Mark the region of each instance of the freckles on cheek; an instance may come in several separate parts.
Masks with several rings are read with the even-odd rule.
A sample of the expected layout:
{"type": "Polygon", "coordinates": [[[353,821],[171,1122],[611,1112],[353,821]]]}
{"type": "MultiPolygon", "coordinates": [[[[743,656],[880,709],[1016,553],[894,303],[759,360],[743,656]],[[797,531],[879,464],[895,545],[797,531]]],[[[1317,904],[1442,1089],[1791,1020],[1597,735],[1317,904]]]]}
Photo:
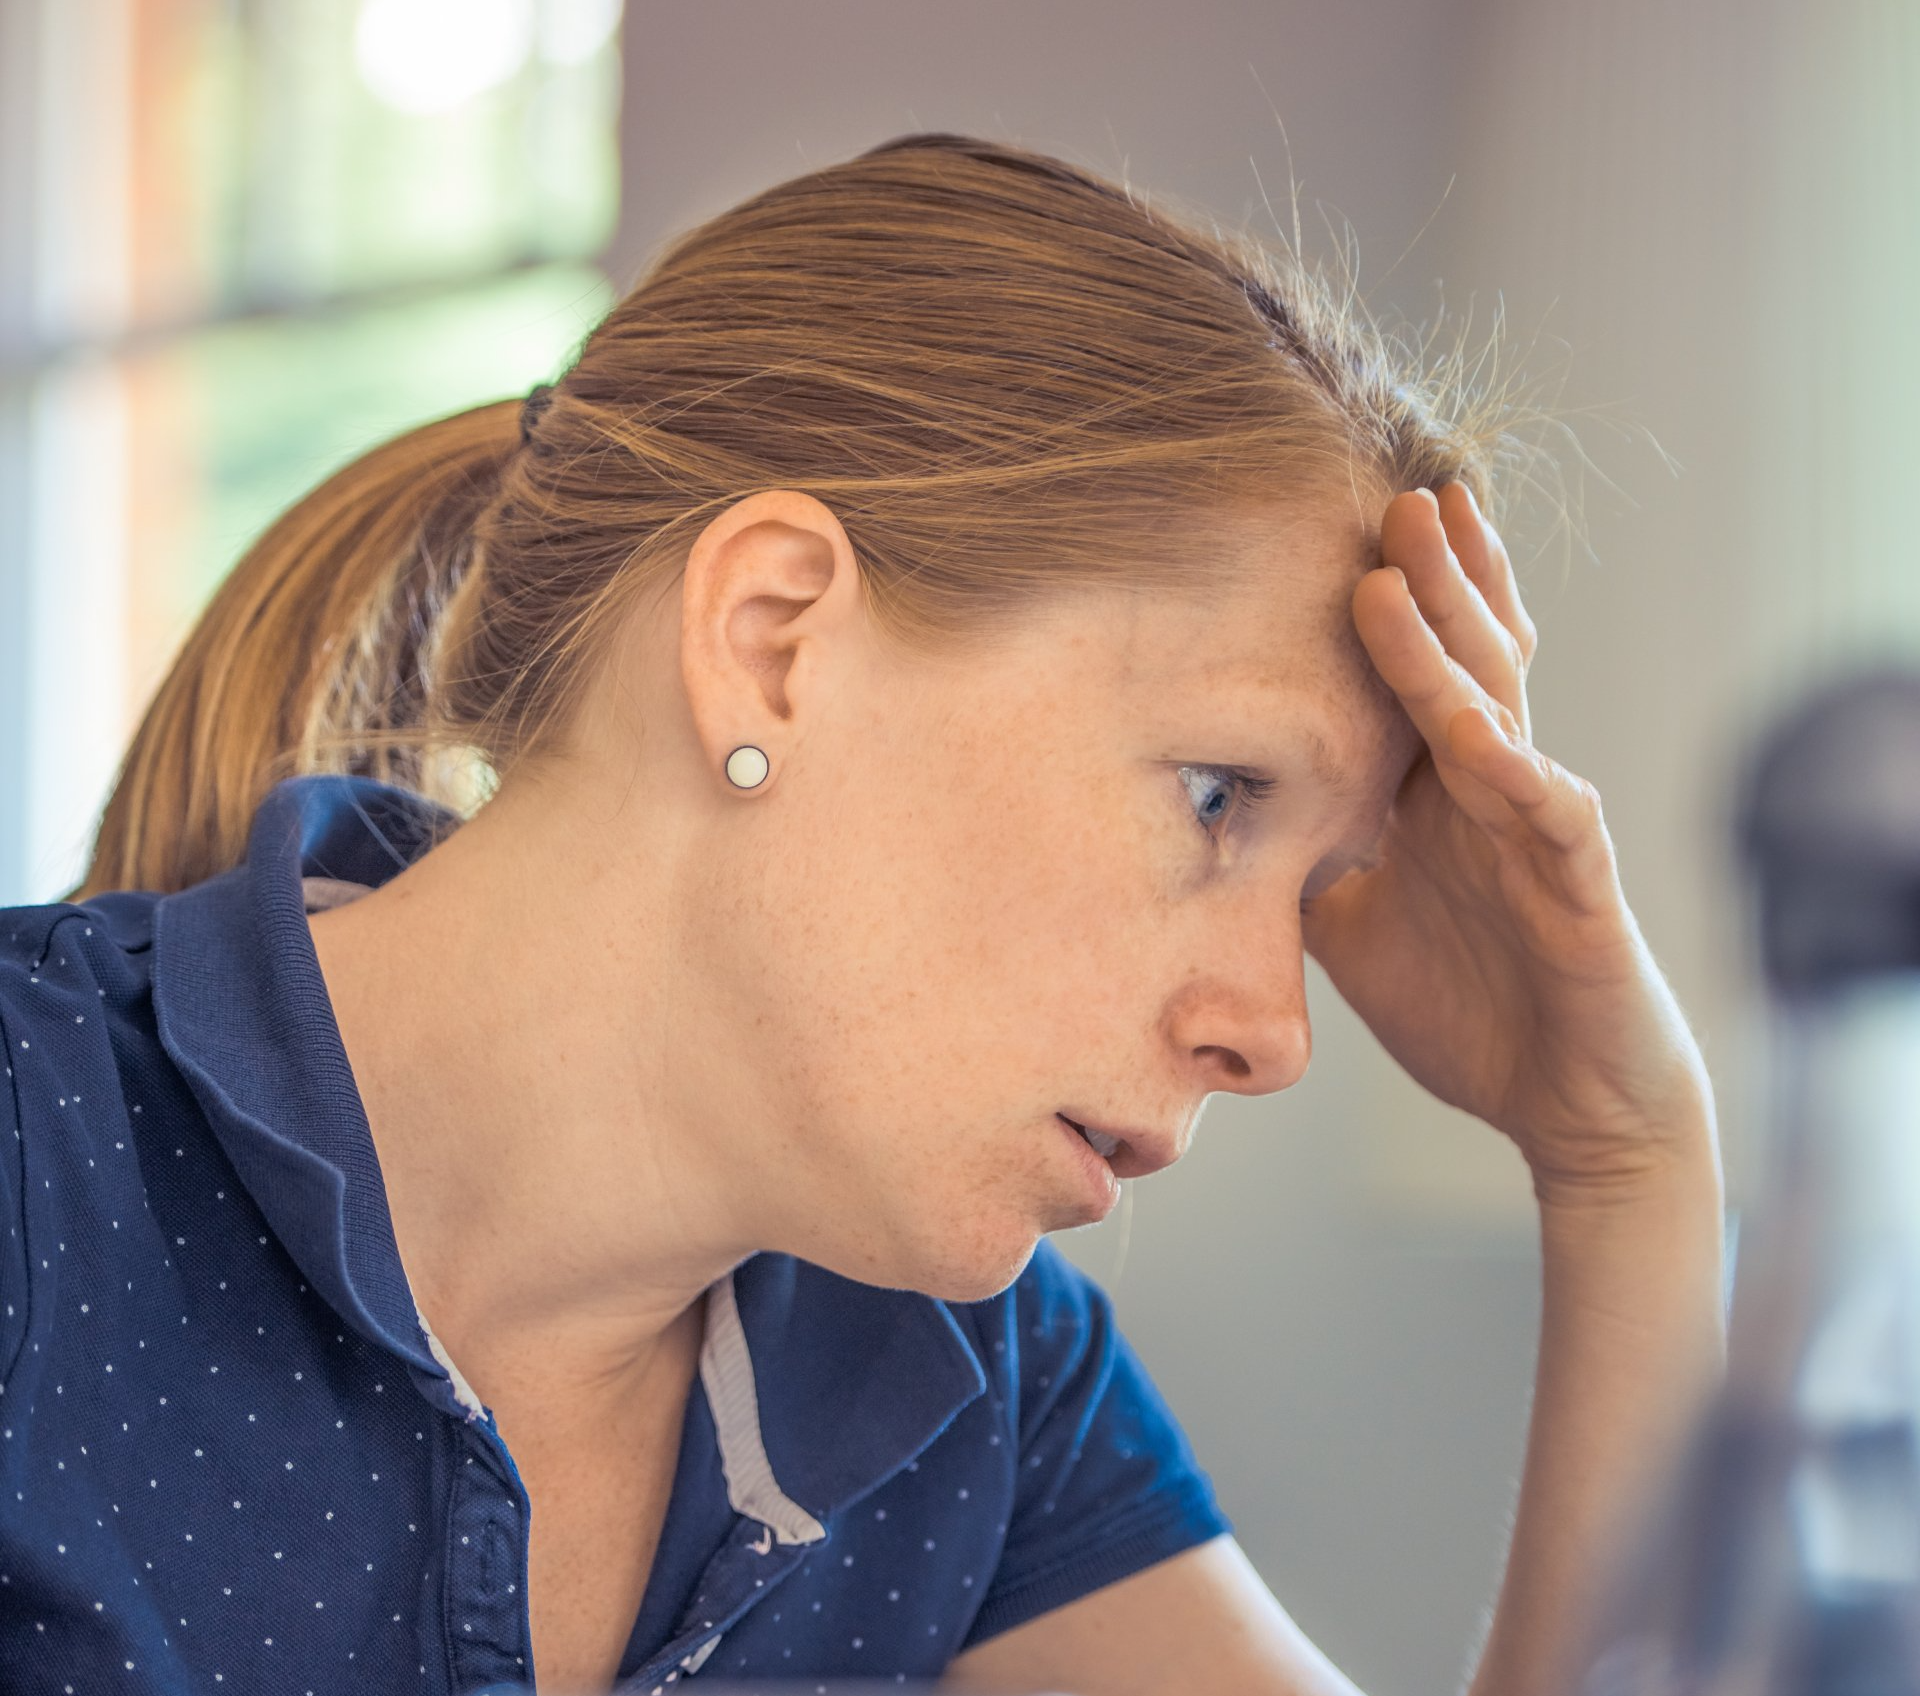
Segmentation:
{"type": "Polygon", "coordinates": [[[1027,927],[1026,940],[1032,951],[1025,981],[1035,1013],[1036,1034],[1049,1041],[1072,1040],[1075,1034],[1135,1020],[1143,988],[1156,978],[1165,952],[1164,896],[1141,888],[1137,866],[1116,866],[1113,857],[1096,849],[1056,870],[1027,927]]]}
{"type": "Polygon", "coordinates": [[[1116,797],[1110,770],[1081,770],[1069,759],[994,746],[960,763],[945,805],[928,817],[915,849],[930,880],[931,927],[966,955],[965,969],[1015,991],[1031,1007],[1036,997],[1084,1000],[1125,970],[1129,950],[1142,941],[1141,926],[1165,902],[1170,881],[1192,868],[1167,864],[1173,847],[1140,814],[1138,794],[1116,797]]]}

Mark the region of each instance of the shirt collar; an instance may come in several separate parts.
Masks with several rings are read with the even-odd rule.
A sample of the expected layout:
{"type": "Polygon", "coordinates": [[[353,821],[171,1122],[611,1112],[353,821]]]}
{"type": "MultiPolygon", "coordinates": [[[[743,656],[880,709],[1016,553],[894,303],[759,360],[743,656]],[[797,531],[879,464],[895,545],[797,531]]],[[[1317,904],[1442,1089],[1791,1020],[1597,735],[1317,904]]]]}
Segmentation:
{"type": "MultiPolygon", "coordinates": [[[[242,864],[155,904],[153,994],[161,1042],[192,1088],[241,1180],[309,1283],[361,1334],[438,1379],[450,1374],[422,1327],[397,1250],[375,1150],[308,929],[302,879],[312,877],[377,887],[459,825],[457,815],[402,788],[363,776],[311,773],[280,781],[257,807],[242,864]]],[[[713,1410],[732,1506],[766,1523],[781,1542],[809,1542],[822,1535],[821,1521],[904,1466],[987,1386],[977,1354],[948,1304],[915,1292],[865,1285],[788,1255],[759,1252],[710,1288],[700,1374],[713,1410]]]]}

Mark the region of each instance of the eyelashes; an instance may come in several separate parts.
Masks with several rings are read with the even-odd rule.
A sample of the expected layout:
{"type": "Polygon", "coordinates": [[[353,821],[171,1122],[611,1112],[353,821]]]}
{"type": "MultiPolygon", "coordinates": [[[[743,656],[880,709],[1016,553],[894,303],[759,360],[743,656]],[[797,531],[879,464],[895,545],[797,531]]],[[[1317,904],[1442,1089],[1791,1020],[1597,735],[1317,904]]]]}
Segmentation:
{"type": "MultiPolygon", "coordinates": [[[[1224,766],[1184,766],[1179,769],[1183,779],[1199,779],[1198,784],[1189,783],[1189,794],[1205,798],[1195,809],[1195,824],[1210,841],[1216,839],[1215,825],[1254,813],[1270,799],[1279,786],[1278,780],[1263,778],[1236,767],[1224,766]],[[1228,804],[1209,814],[1207,810],[1223,790],[1229,797],[1228,804]]],[[[1303,916],[1311,913],[1320,897],[1300,901],[1299,910],[1303,916]]]]}
{"type": "Polygon", "coordinates": [[[1213,827],[1235,817],[1255,811],[1269,799],[1278,786],[1277,780],[1262,778],[1236,767],[1224,766],[1185,766],[1180,768],[1183,779],[1199,779],[1198,785],[1189,782],[1189,793],[1195,800],[1195,823],[1209,838],[1215,834],[1213,827]],[[1213,811],[1214,797],[1225,791],[1228,804],[1213,811]]]}

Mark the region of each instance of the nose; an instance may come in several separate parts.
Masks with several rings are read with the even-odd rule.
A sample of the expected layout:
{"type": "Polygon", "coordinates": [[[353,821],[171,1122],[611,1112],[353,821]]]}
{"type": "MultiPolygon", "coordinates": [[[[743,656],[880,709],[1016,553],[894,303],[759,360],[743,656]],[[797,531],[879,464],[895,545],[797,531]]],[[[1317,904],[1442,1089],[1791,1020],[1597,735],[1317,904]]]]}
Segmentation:
{"type": "Polygon", "coordinates": [[[1197,1087],[1204,1092],[1227,1091],[1253,1096],[1275,1093],[1298,1083],[1310,1063],[1312,1039],[1306,996],[1304,961],[1296,924],[1289,940],[1282,941],[1269,926],[1259,931],[1267,948],[1243,937],[1234,968],[1215,971],[1188,984],[1172,1014],[1171,1036],[1198,1072],[1197,1087]]]}

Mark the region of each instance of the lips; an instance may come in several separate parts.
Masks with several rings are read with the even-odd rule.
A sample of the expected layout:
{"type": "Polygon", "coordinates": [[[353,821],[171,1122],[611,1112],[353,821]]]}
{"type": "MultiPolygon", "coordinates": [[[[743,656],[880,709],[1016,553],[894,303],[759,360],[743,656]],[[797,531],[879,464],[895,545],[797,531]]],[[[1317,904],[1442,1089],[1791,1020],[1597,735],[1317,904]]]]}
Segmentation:
{"type": "Polygon", "coordinates": [[[1111,1157],[1117,1148],[1121,1146],[1122,1139],[1102,1131],[1096,1130],[1068,1118],[1066,1122],[1079,1132],[1103,1158],[1111,1157]]]}
{"type": "Polygon", "coordinates": [[[1116,1129],[1100,1126],[1061,1111],[1056,1116],[1080,1133],[1089,1144],[1106,1159],[1117,1175],[1123,1178],[1146,1176],[1173,1163],[1180,1154],[1177,1136],[1141,1130],[1116,1129]]]}

